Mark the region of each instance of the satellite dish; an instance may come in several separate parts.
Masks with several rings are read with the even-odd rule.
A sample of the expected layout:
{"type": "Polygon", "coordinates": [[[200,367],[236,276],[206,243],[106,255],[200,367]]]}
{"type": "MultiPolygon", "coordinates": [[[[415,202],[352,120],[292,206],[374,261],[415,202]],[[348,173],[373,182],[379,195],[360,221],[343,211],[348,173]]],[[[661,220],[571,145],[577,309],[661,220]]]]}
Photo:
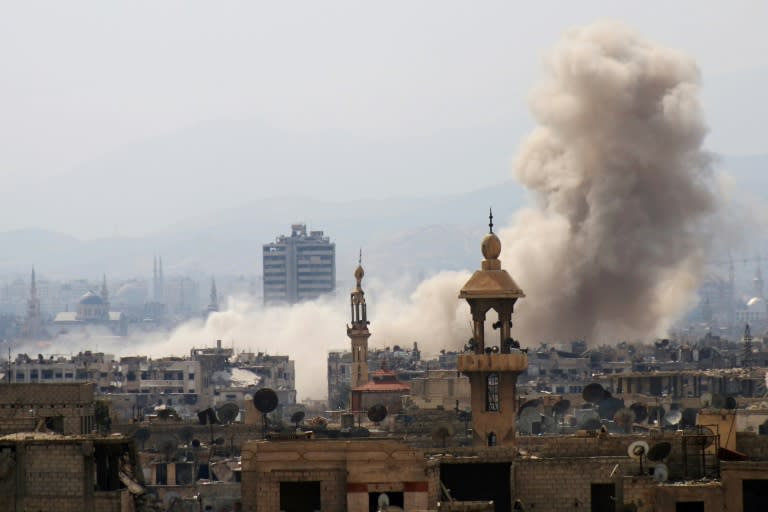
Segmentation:
{"type": "Polygon", "coordinates": [[[659,463],[654,467],[653,472],[653,477],[655,481],[660,482],[664,482],[668,480],[669,476],[668,468],[665,464],[659,463]]]}
{"type": "Polygon", "coordinates": [[[634,421],[638,423],[644,422],[648,417],[648,408],[643,404],[638,402],[634,402],[636,403],[631,404],[629,408],[633,411],[634,415],[634,421]]]}
{"type": "Polygon", "coordinates": [[[666,412],[662,404],[657,406],[650,406],[648,409],[648,419],[649,423],[662,422],[666,412]]]}
{"type": "Polygon", "coordinates": [[[534,423],[541,422],[541,415],[537,408],[529,407],[523,409],[518,419],[518,430],[523,434],[530,435],[534,433],[534,423]]]}
{"type": "Polygon", "coordinates": [[[624,401],[610,396],[598,402],[598,412],[601,419],[613,419],[616,413],[624,407],[624,401]]]}
{"type": "Polygon", "coordinates": [[[447,440],[448,439],[453,436],[454,432],[452,426],[446,423],[440,423],[433,429],[431,434],[433,441],[441,443],[442,447],[445,448],[447,440]]]}
{"type": "Polygon", "coordinates": [[[142,427],[136,430],[133,434],[133,438],[141,443],[141,449],[144,450],[144,444],[151,436],[151,431],[147,428],[142,427]]]}
{"type": "Polygon", "coordinates": [[[239,406],[235,403],[231,402],[227,402],[220,407],[217,412],[218,417],[221,422],[225,424],[229,424],[233,423],[236,419],[240,412],[239,406]]]}
{"type": "Polygon", "coordinates": [[[562,399],[554,404],[552,408],[553,410],[553,414],[557,416],[564,416],[571,407],[571,402],[566,399],[562,399]]]}
{"type": "Polygon", "coordinates": [[[639,440],[630,444],[627,451],[628,455],[633,459],[637,460],[642,458],[649,452],[649,445],[645,441],[639,440]]]}
{"type": "Polygon", "coordinates": [[[717,394],[716,394],[712,396],[711,405],[711,407],[717,409],[723,409],[725,406],[726,401],[724,396],[717,394]]]}
{"type": "Polygon", "coordinates": [[[305,416],[305,412],[303,411],[297,411],[291,416],[290,421],[295,424],[295,425],[298,430],[300,424],[303,420],[305,416]]]}
{"type": "Polygon", "coordinates": [[[631,409],[627,408],[620,408],[614,415],[613,420],[620,429],[626,433],[630,432],[635,419],[635,413],[631,409]]]}
{"type": "Polygon", "coordinates": [[[188,426],[186,426],[180,429],[178,434],[180,439],[183,443],[188,445],[192,440],[194,436],[194,432],[192,428],[188,426]]]}
{"type": "Polygon", "coordinates": [[[730,410],[735,410],[737,407],[737,403],[735,398],[731,396],[729,396],[725,398],[725,409],[730,410]]]}
{"type": "Polygon", "coordinates": [[[389,497],[386,493],[382,493],[378,495],[377,504],[378,510],[385,510],[389,507],[390,503],[389,497]]]}
{"type": "Polygon", "coordinates": [[[713,397],[712,393],[706,392],[702,394],[701,395],[699,399],[702,408],[706,408],[711,406],[712,404],[713,397]]]}
{"type": "Polygon", "coordinates": [[[254,405],[257,410],[264,414],[274,411],[278,405],[278,397],[274,390],[267,388],[262,388],[255,392],[253,398],[254,405]]]}
{"type": "Polygon", "coordinates": [[[675,426],[681,422],[683,416],[681,411],[677,410],[672,410],[665,414],[664,419],[665,423],[669,425],[675,426]]]}
{"type": "Polygon", "coordinates": [[[668,442],[661,442],[654,445],[648,450],[647,455],[647,459],[651,461],[657,462],[661,461],[667,457],[670,453],[672,448],[672,444],[668,442]]]}
{"type": "Polygon", "coordinates": [[[375,404],[368,409],[367,414],[368,419],[374,423],[378,423],[384,420],[388,412],[386,406],[382,404],[375,404]]]}
{"type": "Polygon", "coordinates": [[[698,410],[693,408],[687,408],[682,411],[682,418],[681,425],[684,427],[695,427],[697,420],[698,410]]]}
{"type": "Polygon", "coordinates": [[[715,436],[712,430],[706,427],[699,427],[698,432],[694,434],[688,435],[686,437],[691,440],[689,441],[693,444],[703,449],[707,448],[713,444],[715,436]]]}
{"type": "Polygon", "coordinates": [[[639,461],[640,470],[640,474],[644,474],[643,467],[643,460],[649,450],[648,444],[645,441],[639,440],[632,443],[628,446],[627,452],[630,458],[634,459],[639,461]]]}
{"type": "Polygon", "coordinates": [[[597,412],[593,410],[582,410],[581,414],[577,416],[577,425],[580,429],[591,430],[595,430],[600,428],[601,426],[600,418],[597,412]]]}
{"type": "Polygon", "coordinates": [[[167,434],[158,441],[157,448],[158,452],[162,453],[166,461],[169,461],[173,459],[178,449],[178,439],[173,435],[169,435],[167,434]]]}
{"type": "Polygon", "coordinates": [[[598,383],[590,383],[583,389],[582,396],[585,402],[594,403],[600,402],[605,399],[605,391],[603,387],[598,383]]]}
{"type": "Polygon", "coordinates": [[[192,447],[194,448],[198,448],[201,446],[201,442],[197,439],[193,439],[191,443],[192,447]]]}
{"type": "Polygon", "coordinates": [[[542,404],[542,400],[540,399],[535,399],[533,400],[529,400],[523,403],[520,407],[517,412],[518,416],[522,415],[522,413],[525,409],[530,408],[537,408],[542,404]]]}

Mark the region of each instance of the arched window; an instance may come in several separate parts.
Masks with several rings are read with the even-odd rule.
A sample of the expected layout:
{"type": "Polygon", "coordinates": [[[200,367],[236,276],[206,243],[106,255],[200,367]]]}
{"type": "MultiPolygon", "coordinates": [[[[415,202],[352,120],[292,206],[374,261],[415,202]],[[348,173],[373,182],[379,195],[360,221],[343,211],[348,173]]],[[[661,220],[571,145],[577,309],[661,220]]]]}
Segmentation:
{"type": "Polygon", "coordinates": [[[494,412],[499,411],[499,377],[497,373],[490,373],[486,379],[486,411],[492,411],[494,412]]]}

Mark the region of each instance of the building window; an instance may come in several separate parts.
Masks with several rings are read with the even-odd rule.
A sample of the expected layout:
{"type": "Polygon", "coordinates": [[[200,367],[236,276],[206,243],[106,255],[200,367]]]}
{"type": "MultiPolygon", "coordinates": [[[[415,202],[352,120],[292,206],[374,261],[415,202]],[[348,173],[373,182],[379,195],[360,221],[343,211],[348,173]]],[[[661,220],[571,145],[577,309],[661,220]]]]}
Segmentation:
{"type": "Polygon", "coordinates": [[[494,412],[499,411],[499,377],[497,373],[490,373],[486,379],[486,411],[490,411],[494,412]]]}
{"type": "Polygon", "coordinates": [[[490,448],[497,445],[497,437],[495,433],[491,432],[492,433],[488,434],[487,444],[490,448]]]}

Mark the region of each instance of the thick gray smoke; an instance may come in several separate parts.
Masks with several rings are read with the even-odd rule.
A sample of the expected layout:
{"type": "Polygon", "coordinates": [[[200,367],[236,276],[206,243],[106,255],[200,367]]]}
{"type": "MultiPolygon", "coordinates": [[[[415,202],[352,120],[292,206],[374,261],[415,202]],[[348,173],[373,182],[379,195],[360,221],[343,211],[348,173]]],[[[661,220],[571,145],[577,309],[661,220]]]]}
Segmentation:
{"type": "Polygon", "coordinates": [[[519,212],[511,227],[500,233],[504,244],[503,263],[528,295],[519,304],[515,331],[525,342],[562,341],[583,337],[594,344],[659,334],[690,301],[700,278],[708,241],[705,226],[719,207],[707,156],[700,147],[707,131],[698,98],[700,73],[691,58],[643,39],[630,29],[615,22],[603,22],[570,31],[548,57],[546,81],[533,92],[530,105],[539,125],[522,144],[515,165],[516,178],[534,194],[538,207],[519,212]]]}

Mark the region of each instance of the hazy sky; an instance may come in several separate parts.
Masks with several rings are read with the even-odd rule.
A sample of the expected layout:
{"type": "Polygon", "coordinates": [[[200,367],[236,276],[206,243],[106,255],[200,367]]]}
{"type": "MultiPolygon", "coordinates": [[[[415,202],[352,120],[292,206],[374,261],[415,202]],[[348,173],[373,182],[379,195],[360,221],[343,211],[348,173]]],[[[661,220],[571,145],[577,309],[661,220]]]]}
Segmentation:
{"type": "MultiPolygon", "coordinates": [[[[764,120],[768,111],[763,96],[768,79],[768,9],[765,2],[489,2],[412,1],[402,2],[305,2],[73,1],[5,1],[0,3],[0,158],[5,196],[33,182],[44,188],[46,177],[64,174],[115,150],[161,135],[173,134],[205,121],[257,120],[284,130],[308,133],[347,133],[370,139],[404,138],[491,126],[505,132],[511,154],[531,123],[525,100],[539,73],[541,58],[567,28],[605,18],[621,19],[647,37],[695,56],[704,77],[704,101],[711,128],[707,146],[724,154],[765,153],[764,120]]],[[[14,214],[0,208],[1,229],[23,226],[7,220],[14,214]]],[[[209,206],[222,206],[214,195],[209,206]]],[[[439,177],[442,169],[426,170],[439,177]]],[[[104,193],[94,186],[93,195],[104,193]]]]}

